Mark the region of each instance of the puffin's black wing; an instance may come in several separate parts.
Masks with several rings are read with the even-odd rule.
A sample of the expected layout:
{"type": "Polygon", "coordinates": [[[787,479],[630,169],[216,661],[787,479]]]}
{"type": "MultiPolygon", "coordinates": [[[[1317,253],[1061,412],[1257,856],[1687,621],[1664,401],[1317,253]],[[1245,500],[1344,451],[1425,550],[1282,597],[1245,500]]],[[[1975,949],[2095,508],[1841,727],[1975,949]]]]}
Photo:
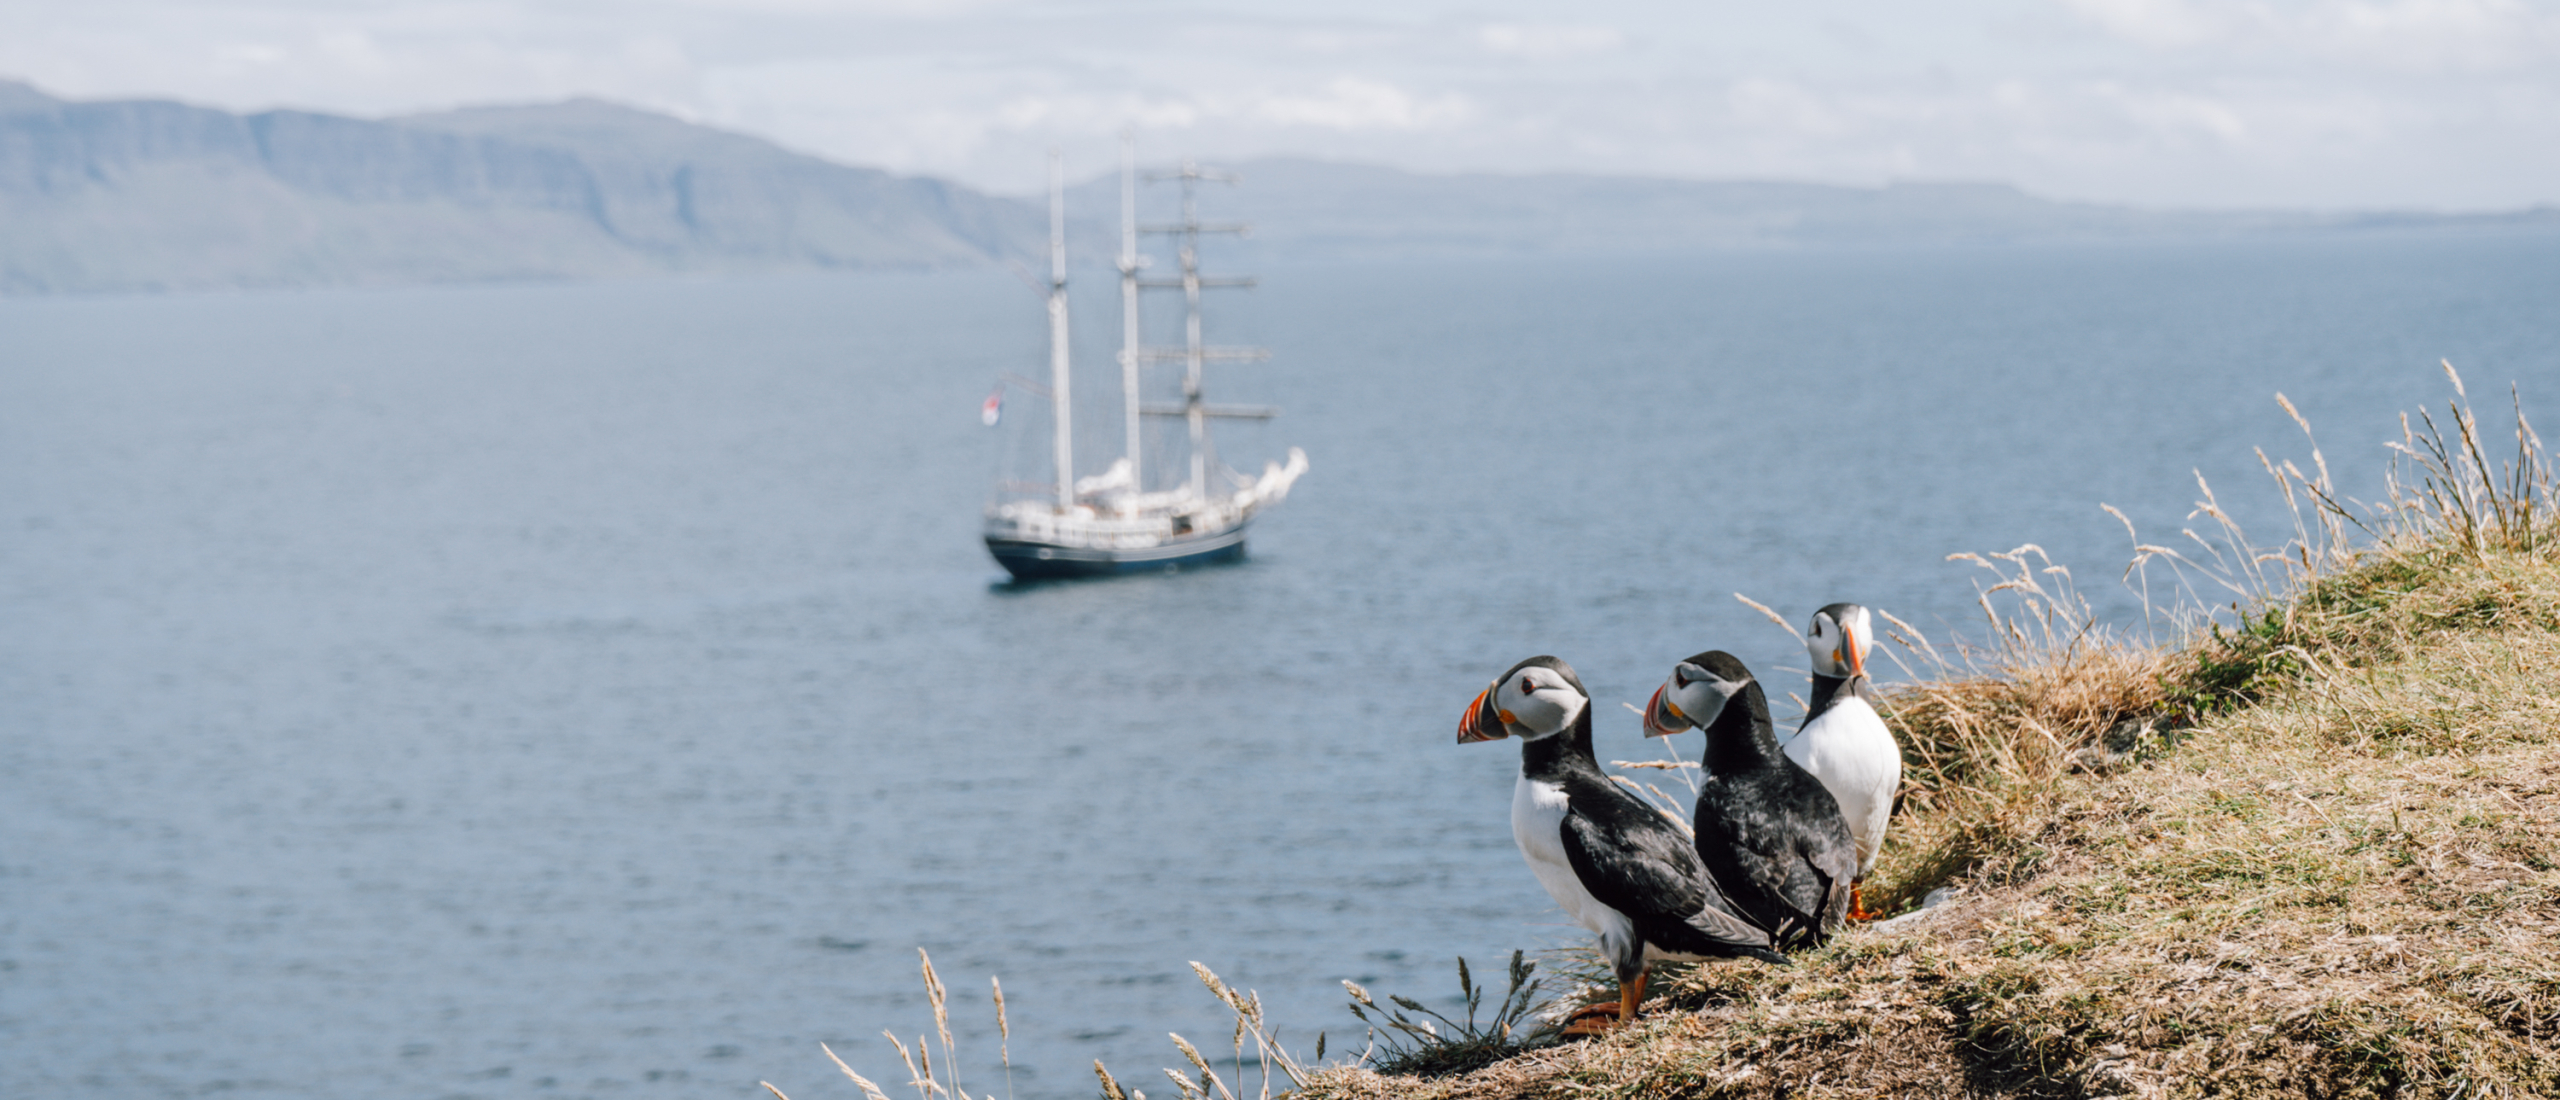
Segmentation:
{"type": "Polygon", "coordinates": [[[1766,932],[1727,912],[1704,873],[1693,844],[1657,812],[1606,780],[1577,777],[1566,785],[1571,807],[1560,827],[1562,844],[1575,873],[1595,899],[1627,915],[1644,941],[1676,953],[1719,957],[1741,955],[1769,958],[1772,939],[1766,932]]]}
{"type": "MultiPolygon", "coordinates": [[[[1802,849],[1806,860],[1830,887],[1820,907],[1821,928],[1827,933],[1845,926],[1852,899],[1851,887],[1858,875],[1860,861],[1854,836],[1848,830],[1845,819],[1836,816],[1837,803],[1834,799],[1835,815],[1806,829],[1802,849]]],[[[1820,781],[1805,773],[1817,789],[1820,781]]]]}
{"type": "Polygon", "coordinates": [[[1833,798],[1813,777],[1792,766],[1711,778],[1697,806],[1697,851],[1709,876],[1741,912],[1781,944],[1818,943],[1842,921],[1856,864],[1855,848],[1833,798]]]}

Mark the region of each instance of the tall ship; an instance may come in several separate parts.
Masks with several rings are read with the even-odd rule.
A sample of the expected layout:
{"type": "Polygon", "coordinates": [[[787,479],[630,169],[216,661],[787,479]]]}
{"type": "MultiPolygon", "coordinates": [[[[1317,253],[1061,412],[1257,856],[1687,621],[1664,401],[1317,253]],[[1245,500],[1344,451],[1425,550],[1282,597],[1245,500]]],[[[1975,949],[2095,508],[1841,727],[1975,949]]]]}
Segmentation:
{"type": "Polygon", "coordinates": [[[991,555],[1017,580],[1050,580],[1163,570],[1241,558],[1249,525],[1263,509],[1282,500],[1308,465],[1303,450],[1291,447],[1285,463],[1271,461],[1257,477],[1243,474],[1220,462],[1210,426],[1219,419],[1271,419],[1278,411],[1272,407],[1209,403],[1203,378],[1208,365],[1266,361],[1268,349],[1208,344],[1203,337],[1202,298],[1206,291],[1253,287],[1251,277],[1212,277],[1201,273],[1199,243],[1204,235],[1245,233],[1245,224],[1201,222],[1197,203],[1200,184],[1240,182],[1187,161],[1176,171],[1147,175],[1148,182],[1174,182],[1181,188],[1179,221],[1145,226],[1137,221],[1138,174],[1132,144],[1124,137],[1119,272],[1123,337],[1118,355],[1125,433],[1122,451],[1100,475],[1075,477],[1063,174],[1058,158],[1051,161],[1051,270],[1047,297],[1050,343],[1049,397],[1053,419],[1053,483],[1001,482],[986,515],[984,538],[991,555]],[[1147,345],[1141,325],[1142,297],[1176,290],[1182,295],[1184,341],[1178,345],[1147,345]],[[1149,478],[1144,426],[1175,420],[1187,434],[1187,471],[1170,467],[1149,478]],[[1148,368],[1170,364],[1182,367],[1180,401],[1152,402],[1140,398],[1148,368]],[[1174,245],[1179,277],[1145,278],[1151,259],[1139,250],[1141,235],[1168,236],[1174,245]]]}

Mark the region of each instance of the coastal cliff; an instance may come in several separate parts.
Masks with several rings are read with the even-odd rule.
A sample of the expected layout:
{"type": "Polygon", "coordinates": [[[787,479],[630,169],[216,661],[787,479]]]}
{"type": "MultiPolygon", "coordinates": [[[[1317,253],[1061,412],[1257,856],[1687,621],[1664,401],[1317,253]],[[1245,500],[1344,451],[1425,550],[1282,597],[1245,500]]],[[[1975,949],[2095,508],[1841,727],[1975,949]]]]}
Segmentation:
{"type": "Polygon", "coordinates": [[[977,266],[1027,253],[1046,229],[1041,210],[949,183],[839,165],[748,138],[594,100],[373,120],[282,110],[243,115],[166,101],[67,102],[0,81],[0,293],[345,285],[605,277],[678,272],[977,266]]]}

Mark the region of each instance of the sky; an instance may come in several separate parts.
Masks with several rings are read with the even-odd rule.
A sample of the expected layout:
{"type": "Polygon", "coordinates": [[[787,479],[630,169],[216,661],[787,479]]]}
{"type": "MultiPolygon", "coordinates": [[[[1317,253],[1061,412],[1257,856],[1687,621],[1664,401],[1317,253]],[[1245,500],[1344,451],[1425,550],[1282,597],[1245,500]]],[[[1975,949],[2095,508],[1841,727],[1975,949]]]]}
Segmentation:
{"type": "Polygon", "coordinates": [[[0,0],[0,72],[65,98],[171,98],[241,111],[283,107],[374,117],[462,106],[597,96],[753,134],[839,161],[946,178],[1011,195],[1037,191],[1052,146],[1084,177],[1113,167],[1117,132],[1134,128],[1143,158],[1309,156],[1435,172],[1572,172],[1702,179],[1781,179],[1872,186],[1898,180],[2005,181],[2046,197],[2174,208],[2497,210],[2560,202],[2560,0],[1798,0],[1794,3],[1438,0],[343,0],[0,0]]]}

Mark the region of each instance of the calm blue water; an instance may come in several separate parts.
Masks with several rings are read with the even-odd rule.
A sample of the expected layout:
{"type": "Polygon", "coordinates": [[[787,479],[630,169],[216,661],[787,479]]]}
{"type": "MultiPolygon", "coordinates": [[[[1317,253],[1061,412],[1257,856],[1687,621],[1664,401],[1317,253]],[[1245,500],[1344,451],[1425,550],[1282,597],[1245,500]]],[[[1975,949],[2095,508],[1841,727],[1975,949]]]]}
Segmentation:
{"type": "MultiPolygon", "coordinates": [[[[2352,491],[2372,492],[2395,411],[2448,396],[2435,361],[2451,357],[2491,409],[2517,379],[2547,426],[2560,423],[2560,242],[2548,237],[2130,249],[1922,252],[1272,269],[1227,332],[1281,349],[1217,394],[1285,405],[1285,419],[1229,448],[1251,464],[1295,442],[1315,466],[1236,568],[1079,586],[1008,590],[974,538],[1000,447],[975,412],[996,373],[1040,370],[1038,303],[1004,273],[0,302],[0,1095],[67,1097],[751,1097],[768,1078],[799,1099],[855,1095],[817,1051],[822,1040],[884,1082],[901,1076],[880,1031],[930,1028],[913,952],[928,947],[953,990],[970,1091],[999,1087],[988,976],[1006,982],[1019,1096],[1085,1096],[1093,1057],[1140,1081],[1175,1059],[1166,1030],[1222,1047],[1227,1021],[1185,967],[1196,958],[1264,994],[1289,1037],[1350,1028],[1335,980],[1444,999],[1455,954],[1479,961],[1577,939],[1518,862],[1506,821],[1514,749],[1452,744],[1457,710],[1497,670],[1536,651],[1571,659],[1603,701],[1603,755],[1644,752],[1627,713],[1676,658],[1716,645],[1791,683],[1802,652],[1728,594],[1743,590],[1793,616],[1846,597],[1932,625],[1972,615],[1972,574],[1945,554],[2040,542],[2115,616],[2125,537],[2100,501],[2167,538],[2188,511],[2194,467],[2275,537],[2251,444],[2305,454],[2273,391],[2299,402],[2352,491]]],[[[1100,298],[1079,321],[1099,338],[1112,316],[1100,298]]]]}

